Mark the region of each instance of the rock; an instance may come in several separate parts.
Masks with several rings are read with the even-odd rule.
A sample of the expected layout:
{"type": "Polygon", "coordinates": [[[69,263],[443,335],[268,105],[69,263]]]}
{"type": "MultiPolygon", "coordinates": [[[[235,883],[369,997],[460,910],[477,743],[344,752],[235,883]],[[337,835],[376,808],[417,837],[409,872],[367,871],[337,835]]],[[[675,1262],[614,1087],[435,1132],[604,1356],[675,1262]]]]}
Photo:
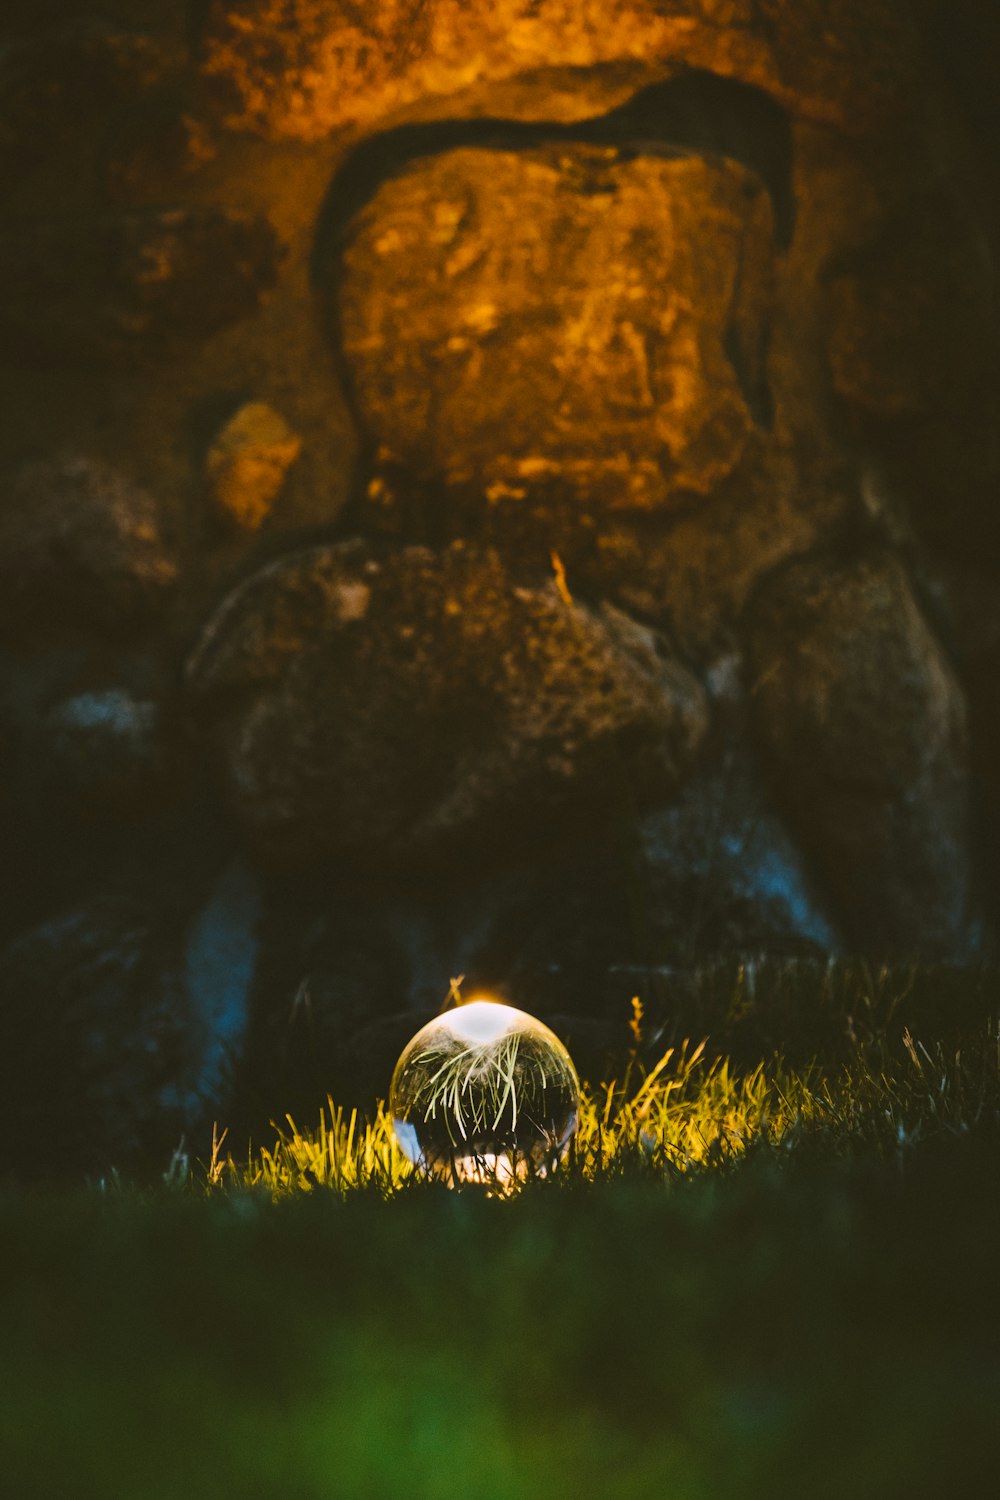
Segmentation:
{"type": "Polygon", "coordinates": [[[951,189],[912,200],[883,226],[877,239],[847,256],[832,272],[827,291],[828,327],[827,347],[834,390],[852,408],[879,419],[926,416],[966,404],[987,378],[993,353],[994,264],[986,236],[968,202],[951,189]]]}
{"type": "Polygon", "coordinates": [[[854,440],[864,449],[884,488],[904,504],[917,532],[931,550],[977,563],[988,556],[1000,562],[1000,525],[994,500],[1000,481],[1000,405],[997,400],[996,365],[997,334],[994,256],[974,203],[951,186],[925,191],[888,216],[880,231],[834,264],[826,295],[827,347],[831,382],[854,440]]]}
{"type": "Polygon", "coordinates": [[[1000,594],[996,574],[988,569],[988,555],[981,555],[974,566],[943,567],[939,557],[932,558],[938,577],[927,582],[933,587],[932,600],[941,620],[941,628],[952,651],[968,700],[971,735],[970,760],[976,815],[975,840],[985,887],[993,908],[994,931],[1000,914],[1000,594]]]}
{"type": "Polygon", "coordinates": [[[752,366],[764,344],[771,259],[771,204],[760,181],[735,163],[692,157],[622,156],[616,149],[569,144],[520,152],[461,149],[415,163],[383,185],[350,227],[339,291],[338,325],[361,422],[376,443],[378,471],[427,488],[427,506],[460,496],[481,517],[486,502],[516,510],[571,500],[570,510],[651,510],[706,497],[738,467],[754,423],[731,353],[737,344],[752,366]]]}
{"type": "Polygon", "coordinates": [[[274,230],[265,217],[212,205],[83,217],[23,220],[0,233],[0,328],[21,357],[43,362],[55,359],[86,363],[109,358],[129,360],[145,358],[200,340],[256,310],[263,294],[275,283],[282,251],[274,230]]]}
{"type": "Polygon", "coordinates": [[[748,617],[750,680],[756,736],[774,776],[776,795],[785,807],[851,941],[869,951],[930,958],[967,958],[971,950],[971,877],[966,707],[961,689],[944,654],[917,607],[901,565],[889,556],[875,554],[852,561],[812,558],[788,565],[763,585],[748,617]]]}
{"type": "Polygon", "coordinates": [[[176,581],[177,570],[162,538],[156,502],[147,492],[116,471],[83,456],[25,463],[9,482],[0,517],[0,630],[10,638],[27,638],[40,628],[52,625],[80,626],[113,633],[129,632],[150,621],[163,606],[176,581]]]}
{"type": "Polygon", "coordinates": [[[109,1169],[162,1171],[183,1136],[192,1151],[204,1152],[211,1137],[211,1121],[226,1114],[232,1062],[239,1050],[247,1016],[247,996],[255,958],[256,893],[252,878],[241,866],[231,866],[190,909],[177,909],[177,896],[135,880],[130,895],[111,892],[50,918],[16,939],[0,955],[0,990],[4,995],[4,1045],[0,1052],[0,1088],[4,1101],[9,1158],[19,1176],[78,1177],[81,1172],[106,1173],[109,1169]]]}
{"type": "Polygon", "coordinates": [[[317,881],[300,872],[285,880],[270,878],[259,924],[261,954],[251,1006],[251,1023],[239,1072],[234,1134],[258,1135],[262,1125],[289,1112],[297,1119],[310,1119],[331,1095],[338,1104],[370,1111],[373,1099],[384,1097],[396,1058],[430,1004],[427,990],[422,993],[417,1012],[410,1008],[409,991],[413,978],[410,957],[416,925],[409,907],[422,901],[411,880],[402,891],[361,879],[355,867],[341,880],[317,881]],[[365,1038],[389,1018],[396,1018],[396,1052],[373,1054],[365,1038]]]}
{"type": "Polygon", "coordinates": [[[490,860],[456,860],[427,880],[360,873],[353,861],[324,880],[298,870],[270,880],[260,926],[262,955],[240,1088],[247,1129],[288,1109],[298,1118],[311,1118],[330,1093],[341,1105],[362,1107],[383,1094],[400,1049],[444,1001],[452,975],[465,974],[464,994],[494,993],[583,1038],[589,1027],[611,1027],[624,1047],[633,994],[663,1000],[672,1019],[679,977],[723,953],[731,966],[753,957],[827,956],[839,946],[786,829],[768,803],[747,753],[736,749],[697,767],[669,803],[645,814],[620,806],[609,819],[582,821],[559,838],[541,838],[528,856],[505,861],[492,843],[490,860]]]}
{"type": "Polygon", "coordinates": [[[416,983],[397,992],[427,1009],[449,971],[465,973],[470,987],[497,991],[517,1004],[551,1013],[611,1016],[626,1011],[630,997],[641,990],[647,998],[669,978],[716,954],[817,955],[836,951],[840,943],[786,827],[769,804],[745,750],[706,758],[665,803],[646,811],[620,809],[617,819],[576,828],[563,842],[550,843],[528,862],[476,874],[450,889],[436,885],[429,897],[411,895],[412,927],[426,935],[414,948],[416,983]]]}
{"type": "Polygon", "coordinates": [[[0,955],[0,973],[4,994],[5,1045],[2,1050],[3,1088],[10,1138],[20,1172],[73,1175],[83,1170],[132,1162],[146,1144],[155,1094],[174,1065],[182,1040],[172,998],[151,990],[142,974],[151,933],[137,912],[98,904],[58,916],[19,938],[0,955]]]}
{"type": "Polygon", "coordinates": [[[537,1014],[626,1019],[632,995],[669,1000],[674,977],[719,954],[790,956],[828,954],[839,949],[839,938],[804,867],[801,854],[766,797],[745,750],[706,756],[669,800],[649,810],[620,809],[616,820],[579,826],[564,841],[547,844],[527,862],[469,876],[461,886],[411,894],[412,928],[426,935],[413,947],[415,984],[405,994],[413,1007],[435,1008],[433,997],[451,972],[466,974],[468,992],[486,988],[537,1014]]]}
{"type": "MultiPolygon", "coordinates": [[[[713,494],[709,503],[693,505],[677,513],[655,513],[645,516],[616,514],[574,535],[564,517],[559,542],[571,586],[588,596],[605,596],[630,614],[664,631],[684,660],[707,672],[717,657],[737,648],[741,613],[759,580],[790,557],[812,549],[838,523],[848,501],[843,489],[832,481],[824,484],[796,467],[795,457],[753,434],[738,472],[713,494]]],[[[502,513],[496,523],[510,519],[502,513]]]]}
{"type": "Polygon", "coordinates": [[[57,145],[63,145],[89,123],[106,117],[109,108],[156,88],[181,70],[184,60],[180,49],[148,33],[120,30],[95,17],[82,17],[62,25],[46,27],[32,35],[8,41],[0,54],[0,186],[14,187],[31,166],[57,145]]]}
{"type": "Polygon", "coordinates": [[[621,1051],[633,994],[673,1015],[679,986],[705,959],[724,953],[730,965],[762,954],[777,959],[834,953],[840,946],[788,834],[763,796],[751,766],[741,754],[696,769],[671,803],[642,816],[579,827],[563,840],[544,842],[525,860],[447,871],[430,883],[386,883],[297,892],[270,924],[289,947],[289,934],[300,933],[297,964],[287,955],[281,979],[258,997],[258,1028],[250,1066],[272,1113],[296,1088],[305,1092],[295,1107],[308,1114],[321,1104],[335,1079],[335,1098],[352,1104],[382,1090],[401,1047],[444,999],[451,974],[465,974],[464,993],[493,993],[582,1038],[592,1026],[614,1028],[621,1051]]]}
{"type": "Polygon", "coordinates": [[[178,815],[178,792],[190,790],[189,767],[170,665],[120,642],[56,636],[44,647],[0,654],[0,743],[7,737],[7,753],[0,779],[0,817],[10,850],[18,846],[18,866],[58,864],[58,877],[52,869],[49,888],[62,882],[73,859],[108,859],[112,849],[134,842],[178,815]]]}
{"type": "Polygon", "coordinates": [[[203,72],[215,83],[227,125],[278,140],[317,141],[348,125],[373,130],[406,110],[412,116],[501,116],[524,119],[576,120],[611,107],[639,87],[688,67],[705,69],[761,87],[804,116],[852,130],[873,126],[899,105],[912,76],[914,45],[909,11],[894,0],[804,0],[793,6],[744,0],[708,5],[696,0],[580,0],[498,0],[487,6],[463,0],[372,0],[362,10],[345,0],[211,0],[201,41],[203,72]]]}
{"type": "MultiPolygon", "coordinates": [[[[0,934],[29,926],[38,917],[105,885],[118,860],[141,846],[157,866],[162,860],[165,847],[180,840],[199,784],[183,720],[177,711],[173,663],[163,660],[151,641],[144,652],[117,641],[56,635],[42,648],[29,642],[20,650],[0,650],[0,818],[9,866],[18,871],[18,881],[0,912],[0,934]]],[[[197,838],[208,844],[204,813],[196,811],[197,838]]]]}
{"type": "Polygon", "coordinates": [[[170,761],[160,704],[153,699],[134,696],[124,686],[96,691],[83,691],[55,702],[34,728],[23,756],[24,778],[48,813],[91,823],[143,813],[155,806],[167,783],[170,761]]]}
{"type": "Polygon", "coordinates": [[[206,476],[215,503],[222,514],[234,524],[246,530],[256,530],[266,518],[283,485],[286,473],[301,451],[301,439],[274,409],[262,402],[252,402],[241,407],[218,434],[207,455],[206,476]]]}
{"type": "Polygon", "coordinates": [[[962,412],[941,410],[885,427],[868,442],[882,489],[894,495],[908,514],[913,530],[933,560],[937,555],[948,561],[989,568],[1000,587],[1000,508],[996,498],[1000,492],[1000,406],[989,387],[979,389],[962,412]]]}
{"type": "Polygon", "coordinates": [[[114,201],[159,201],[176,186],[177,177],[190,177],[217,156],[217,146],[210,125],[185,106],[185,101],[171,90],[144,99],[123,117],[121,138],[107,164],[107,184],[114,201]]]}
{"type": "Polygon", "coordinates": [[[220,1106],[229,1098],[236,1078],[250,1018],[250,1003],[259,952],[258,929],[262,898],[259,878],[245,862],[234,858],[217,875],[182,934],[183,989],[190,1008],[189,1042],[192,1046],[192,1065],[176,1074],[162,1094],[164,1107],[178,1109],[189,1121],[207,1120],[210,1106],[215,1121],[221,1121],[220,1106]]]}
{"type": "Polygon", "coordinates": [[[478,859],[490,841],[536,840],[569,809],[615,805],[623,797],[676,785],[691,763],[708,724],[704,696],[695,678],[665,655],[659,639],[606,604],[598,610],[564,601],[555,585],[517,587],[493,554],[480,555],[457,544],[440,556],[414,547],[378,564],[354,543],[305,552],[271,566],[241,585],[209,624],[186,669],[189,688],[220,745],[232,807],[251,843],[275,859],[294,863],[336,854],[379,866],[479,839],[478,859]]]}
{"type": "Polygon", "coordinates": [[[642,887],[651,952],[681,968],[717,954],[814,955],[838,951],[840,942],[799,851],[766,795],[746,750],[741,748],[709,762],[691,777],[674,801],[644,818],[641,828],[642,887]]]}
{"type": "Polygon", "coordinates": [[[860,142],[813,126],[797,125],[794,131],[795,234],[778,274],[767,364],[778,428],[793,432],[799,457],[824,448],[835,467],[873,476],[931,550],[980,562],[985,551],[1000,559],[1000,509],[992,502],[1000,482],[1000,411],[996,401],[994,275],[983,202],[967,171],[943,148],[941,112],[910,134],[888,131],[877,140],[860,142]]]}

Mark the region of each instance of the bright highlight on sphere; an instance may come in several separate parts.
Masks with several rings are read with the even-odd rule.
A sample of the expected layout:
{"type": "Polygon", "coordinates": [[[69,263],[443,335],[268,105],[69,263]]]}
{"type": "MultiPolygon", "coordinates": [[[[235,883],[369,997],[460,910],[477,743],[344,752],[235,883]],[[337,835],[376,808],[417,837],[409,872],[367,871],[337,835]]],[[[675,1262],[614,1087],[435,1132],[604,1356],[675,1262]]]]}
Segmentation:
{"type": "Polygon", "coordinates": [[[567,1049],[549,1028],[527,1013],[498,1002],[480,999],[467,1002],[433,1019],[416,1034],[404,1050],[393,1073],[389,1102],[394,1129],[402,1151],[419,1168],[448,1182],[509,1182],[546,1173],[564,1155],[579,1120],[579,1081],[567,1049]]]}

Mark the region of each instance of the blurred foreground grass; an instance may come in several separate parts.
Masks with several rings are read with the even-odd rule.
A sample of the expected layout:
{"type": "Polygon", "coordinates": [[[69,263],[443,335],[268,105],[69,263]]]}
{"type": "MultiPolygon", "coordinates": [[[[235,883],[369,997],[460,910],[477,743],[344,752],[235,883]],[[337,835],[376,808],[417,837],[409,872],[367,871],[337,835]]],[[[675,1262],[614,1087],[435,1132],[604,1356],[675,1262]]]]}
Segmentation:
{"type": "Polygon", "coordinates": [[[758,1497],[966,1497],[996,1494],[1000,1438],[1000,1046],[995,1019],[946,1044],[888,1032],[832,1066],[734,1065],[684,1045],[647,1070],[636,1060],[616,1085],[588,1088],[577,1150],[562,1172],[505,1200],[410,1179],[381,1112],[368,1122],[330,1109],[312,1132],[288,1124],[273,1145],[236,1159],[222,1147],[203,1165],[176,1158],[163,1185],[142,1191],[113,1182],[75,1193],[1,1193],[0,1492],[19,1499],[232,1500],[541,1500],[758,1497]]]}

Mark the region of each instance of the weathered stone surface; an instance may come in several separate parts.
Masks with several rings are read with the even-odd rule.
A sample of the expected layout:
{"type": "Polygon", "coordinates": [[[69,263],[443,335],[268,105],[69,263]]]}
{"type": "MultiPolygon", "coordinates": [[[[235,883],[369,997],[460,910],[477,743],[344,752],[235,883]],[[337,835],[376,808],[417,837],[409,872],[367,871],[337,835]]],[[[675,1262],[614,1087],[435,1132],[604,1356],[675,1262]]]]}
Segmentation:
{"type": "Polygon", "coordinates": [[[729,351],[736,343],[753,367],[764,343],[771,255],[771,203],[758,180],[736,164],[693,157],[624,159],[614,150],[571,144],[522,153],[463,149],[421,162],[384,184],[353,224],[339,290],[339,326],[361,421],[377,442],[379,470],[465,496],[480,514],[484,505],[570,495],[583,508],[648,510],[707,495],[738,466],[754,422],[729,351]]]}
{"type": "Polygon", "coordinates": [[[86,457],[72,456],[56,461],[26,463],[8,482],[0,509],[0,627],[7,636],[26,637],[41,626],[60,624],[88,626],[115,632],[130,630],[151,618],[160,609],[176,580],[177,570],[162,537],[156,501],[123,475],[86,457]]]}
{"type": "Polygon", "coordinates": [[[856,129],[884,116],[908,78],[912,49],[910,15],[893,0],[802,0],[794,5],[765,0],[515,0],[374,0],[362,7],[338,0],[213,0],[203,37],[203,70],[220,88],[229,125],[281,139],[317,140],[346,125],[374,127],[404,110],[431,112],[443,104],[458,115],[499,114],[528,119],[577,119],[609,107],[634,89],[683,67],[699,67],[760,86],[806,117],[856,129]]]}
{"type": "Polygon", "coordinates": [[[855,562],[815,559],[788,566],[763,588],[752,610],[749,631],[752,693],[756,734],[774,774],[776,793],[786,806],[852,942],[874,950],[955,958],[965,952],[970,938],[970,845],[966,706],[952,669],[914,601],[904,570],[891,557],[874,555],[855,562]]]}
{"type": "Polygon", "coordinates": [[[462,838],[535,834],[571,807],[612,803],[627,791],[675,785],[691,762],[708,723],[704,697],[694,677],[662,654],[656,637],[606,605],[598,611],[564,601],[555,586],[515,588],[494,555],[479,556],[457,544],[442,556],[409,548],[380,565],[351,543],[304,553],[266,569],[237,590],[210,624],[188,665],[188,682],[221,743],[231,801],[245,832],[257,846],[280,859],[300,861],[343,850],[379,865],[462,838]]]}
{"type": "Polygon", "coordinates": [[[252,402],[241,407],[218,434],[206,456],[206,478],[215,504],[224,517],[244,530],[256,530],[265,520],[280,492],[287,472],[301,451],[301,439],[278,412],[264,402],[252,402]]]}
{"type": "Polygon", "coordinates": [[[207,336],[255,310],[264,292],[274,284],[282,252],[271,224],[260,215],[212,206],[143,211],[66,220],[61,218],[23,221],[0,233],[0,329],[23,357],[87,362],[106,357],[137,359],[207,336]]]}
{"type": "Polygon", "coordinates": [[[8,1147],[19,1171],[54,1177],[142,1168],[162,1172],[183,1136],[189,1148],[203,1154],[211,1136],[211,1121],[227,1111],[233,1059],[239,1051],[247,1018],[247,997],[255,960],[256,884],[244,867],[234,863],[194,897],[138,879],[129,895],[113,891],[60,913],[20,936],[0,953],[0,991],[4,999],[4,1046],[0,1054],[0,1086],[4,1098],[8,1147]]]}

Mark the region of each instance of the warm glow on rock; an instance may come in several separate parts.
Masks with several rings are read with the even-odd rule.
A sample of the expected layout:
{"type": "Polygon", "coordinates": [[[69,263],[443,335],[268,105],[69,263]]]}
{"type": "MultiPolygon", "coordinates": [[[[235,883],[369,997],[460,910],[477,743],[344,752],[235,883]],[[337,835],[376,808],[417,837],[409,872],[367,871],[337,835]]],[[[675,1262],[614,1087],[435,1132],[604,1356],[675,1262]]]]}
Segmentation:
{"type": "Polygon", "coordinates": [[[685,66],[704,68],[762,86],[808,117],[856,127],[860,109],[877,109],[893,96],[909,55],[906,23],[886,0],[866,0],[863,26],[857,26],[858,0],[803,0],[777,7],[763,24],[753,0],[711,6],[682,0],[535,0],[367,0],[363,7],[340,0],[227,0],[212,7],[204,41],[204,71],[224,86],[231,124],[280,139],[317,140],[346,125],[373,125],[405,110],[431,117],[449,107],[466,115],[501,114],[517,118],[577,120],[613,106],[630,93],[685,66]],[[787,64],[789,54],[797,59],[793,78],[787,64]]]}

